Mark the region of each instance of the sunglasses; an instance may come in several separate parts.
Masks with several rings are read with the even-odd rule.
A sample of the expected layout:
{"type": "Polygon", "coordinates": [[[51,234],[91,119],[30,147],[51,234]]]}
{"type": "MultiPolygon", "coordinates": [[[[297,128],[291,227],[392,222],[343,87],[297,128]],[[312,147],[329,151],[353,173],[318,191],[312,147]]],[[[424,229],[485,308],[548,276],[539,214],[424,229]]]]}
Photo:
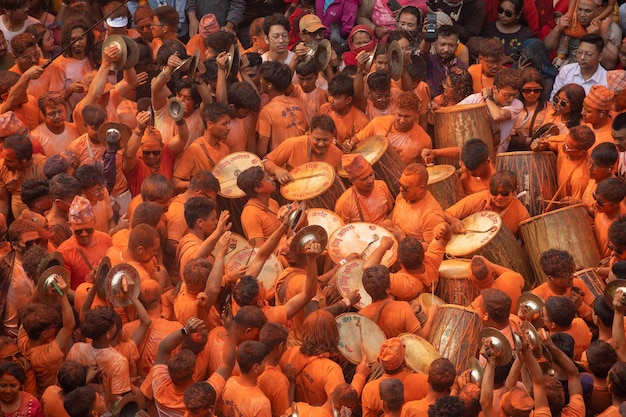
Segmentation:
{"type": "Polygon", "coordinates": [[[503,197],[508,197],[511,193],[511,191],[509,190],[503,190],[499,191],[495,190],[490,190],[491,195],[495,197],[496,197],[499,195],[501,195],[503,197]]]}
{"type": "Polygon", "coordinates": [[[23,356],[23,354],[19,351],[16,352],[12,354],[4,357],[2,359],[3,362],[15,361],[17,359],[21,359],[23,356]]]}
{"type": "Polygon", "coordinates": [[[41,238],[37,238],[37,239],[27,241],[23,243],[24,247],[27,249],[33,246],[34,245],[38,245],[40,244],[42,240],[41,238]]]}
{"type": "Polygon", "coordinates": [[[507,17],[511,17],[516,13],[503,9],[502,7],[498,7],[497,12],[498,10],[498,14],[503,14],[507,17]]]}
{"type": "Polygon", "coordinates": [[[94,228],[87,228],[83,229],[76,229],[74,232],[75,236],[79,236],[83,234],[83,232],[85,232],[90,235],[94,233],[94,228]]]}
{"type": "Polygon", "coordinates": [[[569,103],[566,101],[562,99],[560,99],[556,97],[554,97],[553,102],[555,105],[559,105],[562,108],[566,107],[569,103]]]}
{"type": "Polygon", "coordinates": [[[524,88],[520,91],[525,94],[529,94],[533,93],[534,94],[538,94],[542,92],[543,90],[543,88],[524,88]]]}
{"type": "Polygon", "coordinates": [[[142,154],[145,156],[159,156],[161,153],[161,151],[159,150],[155,151],[142,151],[142,154]]]}

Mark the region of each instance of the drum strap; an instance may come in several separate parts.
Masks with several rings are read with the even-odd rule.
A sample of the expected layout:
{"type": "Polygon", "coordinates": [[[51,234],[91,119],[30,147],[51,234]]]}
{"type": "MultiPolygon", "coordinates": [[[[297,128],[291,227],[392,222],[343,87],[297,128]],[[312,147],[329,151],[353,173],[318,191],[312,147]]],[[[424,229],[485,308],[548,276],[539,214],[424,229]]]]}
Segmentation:
{"type": "Polygon", "coordinates": [[[376,312],[374,320],[377,325],[379,321],[385,307],[392,301],[394,301],[391,299],[385,299],[378,308],[376,312]]]}
{"type": "Polygon", "coordinates": [[[209,161],[212,165],[214,167],[216,166],[215,162],[213,160],[210,156],[206,147],[205,143],[201,140],[200,139],[199,143],[202,149],[209,161]]]}
{"type": "Polygon", "coordinates": [[[356,191],[355,192],[353,187],[352,190],[356,203],[358,212],[359,212],[360,221],[362,222],[366,222],[365,221],[363,214],[363,213],[359,199],[357,194],[356,191]]]}
{"type": "Polygon", "coordinates": [[[296,273],[296,271],[292,271],[281,281],[283,282],[278,283],[276,287],[276,293],[281,304],[284,304],[287,290],[288,284],[290,280],[296,273]]]}
{"type": "Polygon", "coordinates": [[[93,266],[92,265],[85,254],[80,247],[77,246],[76,248],[82,258],[90,270],[90,271],[93,270],[93,266]]]}
{"type": "Polygon", "coordinates": [[[303,366],[298,368],[296,371],[296,380],[299,380],[300,384],[302,388],[302,391],[305,397],[306,402],[308,403],[309,401],[307,393],[307,391],[304,386],[302,379],[302,374],[304,370],[309,364],[313,362],[320,357],[316,356],[311,356],[313,357],[308,357],[306,361],[303,366]]]}

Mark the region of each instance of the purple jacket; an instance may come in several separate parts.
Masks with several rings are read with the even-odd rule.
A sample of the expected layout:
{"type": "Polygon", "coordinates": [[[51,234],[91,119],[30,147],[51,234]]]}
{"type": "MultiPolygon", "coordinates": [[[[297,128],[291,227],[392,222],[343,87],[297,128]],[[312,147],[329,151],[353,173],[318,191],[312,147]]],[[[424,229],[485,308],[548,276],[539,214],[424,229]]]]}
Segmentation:
{"type": "Polygon", "coordinates": [[[325,38],[330,38],[331,29],[330,28],[333,24],[341,26],[340,33],[342,38],[346,39],[354,26],[357,15],[358,8],[362,0],[336,0],[328,6],[326,13],[323,12],[325,0],[316,0],[316,13],[322,21],[323,25],[327,27],[325,34],[325,38]]]}

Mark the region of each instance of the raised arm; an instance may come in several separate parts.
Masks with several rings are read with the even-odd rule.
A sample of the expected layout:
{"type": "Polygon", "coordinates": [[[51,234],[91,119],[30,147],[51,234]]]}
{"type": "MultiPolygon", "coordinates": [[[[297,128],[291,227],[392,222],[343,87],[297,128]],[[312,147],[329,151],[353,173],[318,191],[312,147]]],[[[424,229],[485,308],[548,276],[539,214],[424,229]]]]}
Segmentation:
{"type": "Polygon", "coordinates": [[[543,329],[539,329],[538,331],[540,338],[551,354],[553,359],[559,364],[561,368],[568,376],[568,390],[570,396],[575,394],[584,395],[579,372],[573,361],[560,349],[554,344],[550,335],[550,334],[543,329]]]}
{"type": "Polygon", "coordinates": [[[216,244],[219,239],[226,231],[230,230],[232,223],[229,222],[230,216],[229,212],[225,210],[220,213],[220,214],[217,226],[215,230],[208,236],[198,248],[195,254],[194,258],[205,258],[209,256],[213,250],[216,244]]]}
{"type": "Polygon", "coordinates": [[[68,299],[67,295],[68,285],[61,277],[54,277],[55,281],[59,290],[63,293],[60,297],[61,311],[63,325],[59,330],[55,338],[55,342],[62,351],[66,353],[67,347],[71,339],[76,323],[73,309],[68,299]]]}
{"type": "Polygon", "coordinates": [[[160,342],[155,359],[155,364],[167,364],[167,363],[171,356],[171,352],[182,343],[184,339],[187,335],[199,332],[206,329],[203,321],[195,317],[191,317],[183,328],[172,333],[160,342]]]}
{"type": "Polygon", "coordinates": [[[152,320],[149,315],[147,311],[143,305],[133,293],[129,292],[128,297],[131,301],[134,308],[137,314],[137,318],[139,319],[140,323],[138,327],[132,335],[131,340],[136,344],[134,345],[139,346],[143,340],[149,328],[152,323],[152,320]]]}
{"type": "Polygon", "coordinates": [[[624,312],[626,308],[626,304],[624,302],[624,294],[622,290],[616,290],[613,297],[614,317],[612,329],[612,333],[615,350],[620,361],[626,361],[626,340],[624,330],[624,312]]]}
{"type": "Polygon", "coordinates": [[[318,275],[317,270],[317,257],[321,254],[322,250],[320,243],[309,243],[304,250],[307,260],[307,273],[306,275],[304,291],[291,298],[285,305],[287,319],[291,319],[293,317],[308,304],[311,299],[315,296],[317,289],[317,279],[318,275]]]}
{"type": "Polygon", "coordinates": [[[132,134],[128,142],[123,154],[122,164],[124,172],[130,172],[134,170],[137,164],[138,160],[137,154],[141,145],[141,141],[148,123],[150,116],[149,111],[138,112],[136,117],[137,125],[132,134]]]}
{"type": "Polygon", "coordinates": [[[155,111],[164,108],[168,98],[171,93],[167,87],[167,83],[170,79],[173,72],[181,63],[181,61],[178,55],[173,55],[168,58],[167,64],[152,81],[151,89],[152,95],[152,106],[155,111]]]}

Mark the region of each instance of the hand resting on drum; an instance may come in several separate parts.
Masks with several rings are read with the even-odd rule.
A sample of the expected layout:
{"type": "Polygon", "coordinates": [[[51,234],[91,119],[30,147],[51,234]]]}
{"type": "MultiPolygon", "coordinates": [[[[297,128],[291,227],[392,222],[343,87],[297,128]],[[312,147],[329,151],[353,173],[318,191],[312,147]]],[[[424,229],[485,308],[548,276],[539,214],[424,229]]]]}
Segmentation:
{"type": "Polygon", "coordinates": [[[457,234],[463,234],[467,231],[466,230],[461,220],[454,217],[446,214],[444,213],[445,214],[446,222],[450,225],[452,233],[457,234]]]}
{"type": "Polygon", "coordinates": [[[283,185],[293,181],[293,178],[290,173],[286,169],[278,167],[276,167],[275,171],[274,169],[274,174],[279,182],[283,185]]]}

